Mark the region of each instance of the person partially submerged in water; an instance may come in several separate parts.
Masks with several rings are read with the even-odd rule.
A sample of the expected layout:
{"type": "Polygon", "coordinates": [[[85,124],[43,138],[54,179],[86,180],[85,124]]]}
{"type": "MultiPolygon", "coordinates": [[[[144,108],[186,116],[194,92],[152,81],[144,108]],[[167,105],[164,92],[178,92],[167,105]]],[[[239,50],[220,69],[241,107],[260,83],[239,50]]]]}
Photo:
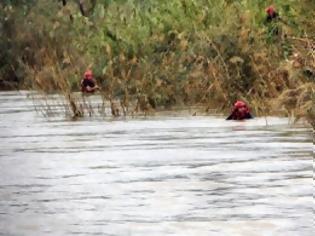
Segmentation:
{"type": "Polygon", "coordinates": [[[99,88],[96,83],[96,79],[95,81],[92,70],[87,70],[84,74],[84,78],[82,79],[80,84],[81,86],[81,91],[84,93],[93,93],[99,88]]]}
{"type": "Polygon", "coordinates": [[[234,103],[231,113],[226,119],[227,120],[237,120],[252,119],[253,117],[250,112],[250,110],[246,103],[242,101],[239,100],[234,103]]]}

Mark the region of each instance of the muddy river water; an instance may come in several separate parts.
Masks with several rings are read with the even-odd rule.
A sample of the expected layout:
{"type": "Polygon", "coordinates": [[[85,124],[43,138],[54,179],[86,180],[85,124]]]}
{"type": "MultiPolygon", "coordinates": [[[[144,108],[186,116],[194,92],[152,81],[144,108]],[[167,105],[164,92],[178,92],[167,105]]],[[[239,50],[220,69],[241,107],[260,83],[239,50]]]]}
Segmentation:
{"type": "Polygon", "coordinates": [[[45,118],[36,113],[31,100],[26,98],[24,92],[1,92],[0,99],[0,236],[31,235],[31,236],[54,235],[157,236],[288,236],[310,236],[314,234],[313,173],[313,154],[312,129],[302,125],[289,125],[286,118],[267,117],[268,126],[264,117],[245,122],[225,121],[221,116],[156,116],[144,118],[103,120],[89,118],[75,122],[58,118],[45,118]]]}

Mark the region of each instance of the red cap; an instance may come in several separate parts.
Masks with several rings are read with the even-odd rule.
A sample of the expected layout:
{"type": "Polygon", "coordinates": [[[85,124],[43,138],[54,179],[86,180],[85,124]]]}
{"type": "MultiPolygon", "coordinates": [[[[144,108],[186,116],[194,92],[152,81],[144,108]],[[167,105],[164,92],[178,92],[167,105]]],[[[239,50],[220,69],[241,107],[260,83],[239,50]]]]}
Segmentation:
{"type": "Polygon", "coordinates": [[[84,74],[84,78],[91,79],[93,76],[93,74],[92,70],[87,70],[84,74]]]}

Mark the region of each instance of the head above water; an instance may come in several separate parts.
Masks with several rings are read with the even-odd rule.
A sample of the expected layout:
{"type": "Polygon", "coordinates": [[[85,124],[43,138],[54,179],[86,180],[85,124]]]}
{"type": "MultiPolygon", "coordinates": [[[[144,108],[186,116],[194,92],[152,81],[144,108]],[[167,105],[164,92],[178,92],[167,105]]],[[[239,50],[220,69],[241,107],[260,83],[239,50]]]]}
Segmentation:
{"type": "Polygon", "coordinates": [[[85,71],[84,76],[85,79],[92,79],[93,78],[93,74],[92,70],[89,69],[85,71]]]}
{"type": "Polygon", "coordinates": [[[225,119],[228,120],[238,120],[251,119],[254,117],[250,114],[250,110],[246,103],[240,100],[238,100],[233,104],[233,108],[230,115],[225,119]]]}

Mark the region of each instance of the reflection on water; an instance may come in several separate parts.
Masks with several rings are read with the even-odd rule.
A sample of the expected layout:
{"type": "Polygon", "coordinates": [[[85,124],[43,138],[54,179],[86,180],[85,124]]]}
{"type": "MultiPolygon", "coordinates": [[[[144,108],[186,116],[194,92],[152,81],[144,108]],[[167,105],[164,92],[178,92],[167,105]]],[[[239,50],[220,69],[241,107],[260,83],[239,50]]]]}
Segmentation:
{"type": "Polygon", "coordinates": [[[36,115],[31,102],[25,98],[25,93],[0,93],[0,167],[0,235],[134,235],[138,236],[185,235],[250,235],[304,236],[313,235],[313,150],[311,130],[307,128],[289,126],[286,119],[268,118],[269,127],[265,127],[265,119],[257,119],[246,122],[228,122],[219,117],[155,117],[140,120],[135,119],[123,121],[88,120],[72,122],[55,119],[48,121],[36,115]]]}

